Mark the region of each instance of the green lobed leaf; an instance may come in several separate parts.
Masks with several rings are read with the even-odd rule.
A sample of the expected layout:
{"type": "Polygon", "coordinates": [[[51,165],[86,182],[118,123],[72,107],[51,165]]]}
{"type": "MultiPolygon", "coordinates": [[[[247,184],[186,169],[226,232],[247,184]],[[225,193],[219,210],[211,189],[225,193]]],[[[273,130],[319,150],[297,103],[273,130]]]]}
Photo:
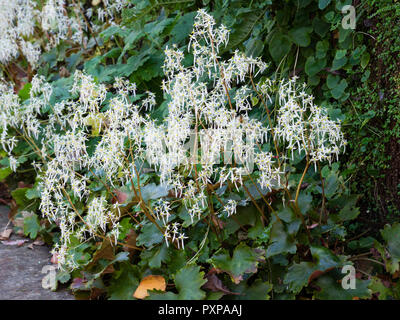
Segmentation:
{"type": "Polygon", "coordinates": [[[316,299],[327,300],[346,300],[363,299],[367,299],[371,298],[372,292],[368,287],[371,281],[372,280],[362,280],[356,279],[356,289],[346,289],[348,290],[342,288],[340,279],[337,279],[331,275],[327,274],[327,275],[322,276],[316,281],[316,285],[321,289],[314,294],[316,299]]]}
{"type": "Polygon", "coordinates": [[[108,294],[111,300],[134,300],[133,295],[139,284],[140,275],[139,274],[136,266],[133,265],[128,262],[120,263],[120,269],[115,272],[108,288],[108,294]]]}
{"type": "Polygon", "coordinates": [[[294,238],[286,230],[284,224],[280,221],[275,221],[272,226],[270,233],[270,243],[267,250],[266,256],[271,257],[278,254],[285,253],[290,253],[292,254],[296,252],[296,242],[294,238]]]}
{"type": "Polygon", "coordinates": [[[304,286],[317,277],[333,268],[342,266],[343,264],[342,260],[331,252],[330,250],[324,247],[318,246],[311,246],[310,248],[313,259],[313,261],[296,263],[289,267],[284,279],[284,283],[288,285],[290,290],[295,294],[299,293],[304,286]]]}
{"type": "Polygon", "coordinates": [[[24,218],[24,233],[26,236],[30,236],[31,239],[35,239],[37,237],[38,233],[41,228],[40,223],[38,216],[39,215],[34,214],[30,216],[24,218]]]}
{"type": "Polygon", "coordinates": [[[200,289],[207,281],[204,277],[204,272],[200,272],[200,266],[190,265],[186,266],[178,271],[175,276],[175,285],[179,292],[178,297],[179,300],[199,300],[204,299],[206,295],[204,291],[200,289]]]}
{"type": "Polygon", "coordinates": [[[161,243],[163,239],[163,235],[162,234],[157,228],[154,224],[149,222],[142,227],[141,232],[138,236],[136,240],[137,245],[140,246],[144,245],[150,249],[153,245],[161,243]]]}
{"type": "Polygon", "coordinates": [[[257,272],[257,267],[260,261],[263,261],[263,254],[261,250],[254,249],[249,247],[242,241],[235,249],[231,258],[230,254],[225,249],[221,249],[214,254],[210,260],[210,262],[214,267],[222,270],[230,275],[233,282],[238,283],[243,280],[244,274],[249,273],[253,273],[257,272]]]}

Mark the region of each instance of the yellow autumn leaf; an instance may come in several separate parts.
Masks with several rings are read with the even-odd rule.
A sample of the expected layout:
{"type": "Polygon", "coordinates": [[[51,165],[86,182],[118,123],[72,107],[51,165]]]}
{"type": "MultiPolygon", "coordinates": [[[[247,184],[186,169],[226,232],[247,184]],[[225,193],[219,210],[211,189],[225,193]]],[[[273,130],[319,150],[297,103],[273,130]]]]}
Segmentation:
{"type": "Polygon", "coordinates": [[[166,289],[166,283],[165,279],[161,276],[157,275],[150,275],[143,278],[140,283],[133,296],[138,299],[143,299],[149,295],[147,290],[156,290],[165,291],[166,289]]]}

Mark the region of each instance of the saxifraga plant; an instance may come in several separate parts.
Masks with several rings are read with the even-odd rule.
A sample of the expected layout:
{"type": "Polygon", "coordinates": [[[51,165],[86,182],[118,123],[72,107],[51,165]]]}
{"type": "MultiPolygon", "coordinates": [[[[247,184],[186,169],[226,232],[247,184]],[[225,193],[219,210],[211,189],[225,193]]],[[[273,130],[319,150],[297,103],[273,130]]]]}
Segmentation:
{"type": "MultiPolygon", "coordinates": [[[[183,250],[186,241],[190,241],[189,232],[197,223],[204,223],[207,237],[209,229],[219,241],[224,241],[223,224],[234,217],[238,207],[254,206],[264,224],[283,219],[276,213],[284,207],[288,209],[299,223],[293,233],[303,231],[310,246],[313,241],[307,216],[300,199],[300,193],[305,187],[304,180],[311,170],[321,173],[320,163],[335,161],[346,144],[338,122],[330,120],[324,109],[314,103],[313,96],[306,92],[306,87],[297,83],[295,78],[284,80],[259,78],[268,65],[259,59],[248,57],[236,50],[230,59],[224,60],[219,55],[220,47],[227,44],[229,32],[223,25],[216,27],[214,19],[203,10],[199,10],[190,36],[189,51],[194,61],[189,67],[183,52],[174,47],[165,49],[163,89],[168,113],[162,123],[153,120],[146,111],[153,109],[156,103],[154,94],[136,95],[136,86],[125,79],[115,79],[112,89],[96,82],[91,76],[79,71],[75,73],[71,91],[72,98],[50,103],[52,87],[39,76],[33,78],[30,99],[23,102],[6,86],[2,86],[0,99],[1,143],[9,155],[10,166],[15,171],[19,164],[18,159],[13,156],[13,149],[21,138],[37,153],[39,161],[34,163],[40,183],[41,202],[40,207],[43,216],[57,224],[61,231],[60,241],[54,248],[60,267],[72,270],[80,266],[71,252],[71,238],[83,242],[91,238],[111,239],[116,244],[128,246],[120,235],[122,218],[129,217],[136,228],[153,225],[156,231],[163,235],[166,244],[183,250]],[[42,110],[50,109],[48,119],[43,120],[42,110]]],[[[319,223],[327,222],[328,217],[326,210],[321,208],[319,223]]],[[[322,179],[321,202],[325,206],[324,184],[322,179]]],[[[146,243],[131,247],[137,250],[146,250],[146,243]]]]}

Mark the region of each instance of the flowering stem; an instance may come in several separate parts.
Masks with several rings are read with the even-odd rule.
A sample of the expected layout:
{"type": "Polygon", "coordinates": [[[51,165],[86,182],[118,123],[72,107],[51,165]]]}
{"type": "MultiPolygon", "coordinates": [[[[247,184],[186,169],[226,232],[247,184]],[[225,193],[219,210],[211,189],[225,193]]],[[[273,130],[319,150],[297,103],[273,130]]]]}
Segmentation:
{"type": "Polygon", "coordinates": [[[295,205],[298,209],[298,199],[302,183],[304,179],[310,165],[310,161],[308,161],[307,160],[306,165],[300,180],[296,191],[296,194],[294,202],[295,202],[295,205]]]}
{"type": "MultiPolygon", "coordinates": [[[[105,237],[95,232],[87,223],[80,214],[74,205],[71,199],[66,190],[62,187],[61,189],[63,192],[72,208],[79,218],[93,234],[94,235],[104,240],[110,240],[111,242],[111,238],[109,237],[105,237]]],[[[118,241],[116,241],[116,243],[127,247],[141,251],[143,251],[143,249],[139,247],[134,246],[124,243],[122,243],[118,241]]]]}
{"type": "Polygon", "coordinates": [[[319,174],[320,174],[321,183],[322,193],[322,206],[320,215],[319,224],[321,224],[322,220],[322,216],[323,214],[326,221],[327,215],[326,217],[325,199],[325,191],[324,180],[322,176],[322,172],[321,169],[320,164],[321,163],[317,162],[319,174]]]}
{"type": "Polygon", "coordinates": [[[275,136],[272,121],[270,116],[270,112],[263,98],[259,92],[257,90],[252,77],[251,72],[250,74],[250,79],[254,90],[257,94],[259,98],[262,102],[264,106],[266,111],[269,124],[271,131],[271,135],[272,135],[275,148],[277,156],[278,156],[278,161],[279,169],[281,166],[279,156],[280,154],[277,142],[275,136]]]}
{"type": "Polygon", "coordinates": [[[267,220],[262,210],[258,205],[256,202],[256,201],[249,191],[247,187],[246,188],[245,184],[242,184],[243,188],[247,194],[250,198],[252,202],[260,213],[265,220],[266,222],[267,220]]]}

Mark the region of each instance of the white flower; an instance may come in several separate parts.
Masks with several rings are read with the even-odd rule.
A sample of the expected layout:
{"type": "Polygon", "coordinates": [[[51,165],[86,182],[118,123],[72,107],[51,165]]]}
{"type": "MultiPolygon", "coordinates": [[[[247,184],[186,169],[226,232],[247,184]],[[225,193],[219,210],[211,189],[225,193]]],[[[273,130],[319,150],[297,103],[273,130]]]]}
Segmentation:
{"type": "Polygon", "coordinates": [[[12,171],[15,172],[16,172],[17,165],[18,163],[17,159],[16,159],[12,156],[10,156],[9,159],[9,165],[12,171]]]}
{"type": "Polygon", "coordinates": [[[224,211],[228,214],[228,217],[236,213],[237,204],[238,204],[236,200],[230,199],[229,199],[227,203],[224,207],[224,211]]]}

